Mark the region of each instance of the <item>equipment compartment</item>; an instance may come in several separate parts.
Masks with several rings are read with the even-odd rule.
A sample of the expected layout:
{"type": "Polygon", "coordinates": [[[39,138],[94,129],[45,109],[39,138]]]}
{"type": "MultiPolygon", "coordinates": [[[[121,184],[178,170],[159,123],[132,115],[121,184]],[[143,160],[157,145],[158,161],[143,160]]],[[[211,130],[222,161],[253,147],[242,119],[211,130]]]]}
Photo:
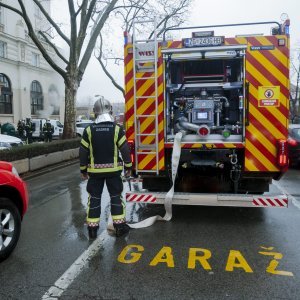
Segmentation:
{"type": "Polygon", "coordinates": [[[165,55],[166,109],[166,127],[167,141],[171,141],[173,137],[178,131],[182,131],[184,135],[183,142],[203,142],[207,141],[222,142],[242,142],[244,135],[244,110],[245,104],[244,69],[244,52],[233,50],[213,53],[208,51],[200,55],[196,56],[194,52],[182,55],[169,53],[165,55]],[[221,55],[230,57],[219,58],[221,55]]]}

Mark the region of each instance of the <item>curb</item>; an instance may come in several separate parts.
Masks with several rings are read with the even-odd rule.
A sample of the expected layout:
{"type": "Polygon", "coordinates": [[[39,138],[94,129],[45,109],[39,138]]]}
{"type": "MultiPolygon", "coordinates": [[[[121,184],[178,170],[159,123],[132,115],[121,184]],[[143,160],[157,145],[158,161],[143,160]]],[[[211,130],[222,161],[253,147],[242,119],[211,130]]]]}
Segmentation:
{"type": "Polygon", "coordinates": [[[36,177],[46,174],[53,171],[58,170],[62,168],[76,164],[80,165],[79,164],[79,159],[77,158],[75,159],[66,161],[66,162],[61,163],[49,166],[46,167],[32,172],[29,172],[21,174],[20,177],[24,180],[29,180],[36,177]]]}

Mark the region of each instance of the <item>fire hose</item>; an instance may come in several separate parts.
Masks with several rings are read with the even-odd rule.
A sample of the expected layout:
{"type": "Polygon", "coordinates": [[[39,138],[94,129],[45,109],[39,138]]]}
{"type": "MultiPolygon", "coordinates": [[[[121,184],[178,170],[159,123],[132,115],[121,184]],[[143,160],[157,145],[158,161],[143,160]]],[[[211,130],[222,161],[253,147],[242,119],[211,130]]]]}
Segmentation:
{"type": "MultiPolygon", "coordinates": [[[[172,185],[171,189],[167,192],[164,203],[165,210],[166,212],[163,218],[159,215],[153,216],[139,222],[127,225],[135,229],[148,227],[152,225],[157,221],[170,221],[172,218],[172,201],[174,194],[175,183],[181,152],[181,146],[182,132],[178,132],[175,136],[174,138],[174,142],[172,156],[172,170],[171,174],[172,178],[172,185]]],[[[113,230],[112,217],[111,219],[111,215],[108,224],[107,229],[112,230],[113,230]]]]}

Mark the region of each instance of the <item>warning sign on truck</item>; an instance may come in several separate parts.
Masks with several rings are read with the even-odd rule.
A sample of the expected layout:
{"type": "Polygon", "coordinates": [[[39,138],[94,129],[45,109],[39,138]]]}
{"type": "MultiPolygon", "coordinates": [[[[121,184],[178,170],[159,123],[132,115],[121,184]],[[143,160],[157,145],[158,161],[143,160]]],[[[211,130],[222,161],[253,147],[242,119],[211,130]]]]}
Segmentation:
{"type": "Polygon", "coordinates": [[[279,107],[280,101],[280,86],[259,86],[258,89],[258,106],[261,107],[279,107]]]}

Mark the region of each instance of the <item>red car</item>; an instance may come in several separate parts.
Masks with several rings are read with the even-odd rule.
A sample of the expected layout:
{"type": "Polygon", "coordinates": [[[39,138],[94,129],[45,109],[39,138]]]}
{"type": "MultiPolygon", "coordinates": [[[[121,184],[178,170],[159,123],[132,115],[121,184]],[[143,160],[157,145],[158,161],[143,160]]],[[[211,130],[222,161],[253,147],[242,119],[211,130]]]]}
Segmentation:
{"type": "Polygon", "coordinates": [[[19,176],[16,170],[11,163],[0,161],[0,262],[7,258],[15,248],[19,238],[21,230],[21,221],[28,207],[28,193],[26,184],[19,176]]]}

